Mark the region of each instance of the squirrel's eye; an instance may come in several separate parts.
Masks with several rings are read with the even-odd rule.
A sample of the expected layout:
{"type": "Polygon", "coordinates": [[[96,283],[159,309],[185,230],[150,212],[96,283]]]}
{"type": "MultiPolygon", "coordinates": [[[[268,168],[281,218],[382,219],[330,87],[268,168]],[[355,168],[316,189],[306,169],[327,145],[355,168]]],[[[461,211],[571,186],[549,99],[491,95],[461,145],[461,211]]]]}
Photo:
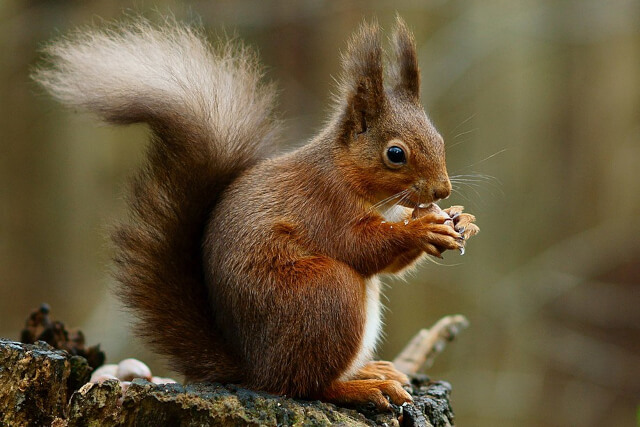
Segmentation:
{"type": "Polygon", "coordinates": [[[393,164],[398,166],[402,165],[406,163],[406,158],[405,153],[403,149],[397,146],[392,146],[387,149],[386,155],[389,161],[393,164]]]}

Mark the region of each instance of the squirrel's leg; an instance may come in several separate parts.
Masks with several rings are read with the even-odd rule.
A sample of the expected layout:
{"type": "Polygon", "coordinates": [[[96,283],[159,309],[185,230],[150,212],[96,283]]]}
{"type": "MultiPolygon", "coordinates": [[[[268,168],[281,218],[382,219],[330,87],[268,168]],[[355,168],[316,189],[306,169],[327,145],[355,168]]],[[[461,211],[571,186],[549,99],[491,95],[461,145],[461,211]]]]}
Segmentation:
{"type": "Polygon", "coordinates": [[[279,257],[276,263],[266,264],[270,275],[269,286],[260,290],[260,304],[240,306],[239,309],[248,311],[242,315],[252,318],[252,322],[244,322],[240,334],[248,344],[244,349],[247,386],[293,397],[314,398],[345,404],[372,402],[381,408],[389,408],[389,402],[383,395],[389,396],[392,402],[400,404],[411,399],[398,381],[373,379],[346,381],[340,380],[358,359],[365,344],[365,330],[368,319],[367,281],[353,269],[343,263],[324,256],[279,257]]]}
{"type": "Polygon", "coordinates": [[[367,379],[390,380],[394,380],[404,384],[409,384],[410,382],[408,376],[397,370],[392,362],[388,361],[371,361],[359,370],[353,379],[367,379]]]}
{"type": "Polygon", "coordinates": [[[383,220],[378,216],[373,215],[358,221],[348,231],[353,235],[349,241],[358,241],[357,252],[350,245],[348,254],[338,254],[337,258],[348,260],[350,265],[364,276],[368,276],[382,272],[391,271],[397,271],[407,266],[419,256],[423,251],[431,255],[440,257],[443,250],[461,249],[464,245],[463,235],[449,225],[444,222],[451,219],[447,214],[429,213],[419,218],[398,222],[388,222],[383,220]]]}
{"type": "MultiPolygon", "coordinates": [[[[405,269],[415,263],[424,253],[424,249],[410,249],[399,254],[382,272],[383,273],[395,274],[405,269]]],[[[405,221],[413,221],[412,215],[414,211],[412,208],[400,207],[400,212],[396,215],[396,219],[390,221],[397,223],[397,226],[405,226],[405,221]]],[[[437,221],[445,220],[444,216],[442,218],[438,218],[437,221]]]]}
{"type": "Polygon", "coordinates": [[[400,405],[406,402],[412,402],[412,398],[408,392],[404,390],[400,382],[393,380],[364,379],[360,380],[336,381],[324,391],[322,399],[339,404],[361,404],[373,402],[379,410],[386,410],[390,409],[390,401],[395,404],[400,405]],[[385,396],[389,397],[388,401],[385,396]]]}
{"type": "MultiPolygon", "coordinates": [[[[243,315],[253,320],[241,324],[240,337],[249,344],[245,348],[247,386],[293,397],[322,398],[323,392],[334,381],[346,372],[357,358],[362,347],[367,317],[367,284],[359,274],[343,263],[324,256],[282,256],[273,263],[264,263],[265,272],[261,272],[262,282],[256,277],[253,282],[262,284],[259,304],[248,304],[239,306],[239,310],[247,310],[243,315]]],[[[248,294],[246,300],[254,297],[248,294]]]]}

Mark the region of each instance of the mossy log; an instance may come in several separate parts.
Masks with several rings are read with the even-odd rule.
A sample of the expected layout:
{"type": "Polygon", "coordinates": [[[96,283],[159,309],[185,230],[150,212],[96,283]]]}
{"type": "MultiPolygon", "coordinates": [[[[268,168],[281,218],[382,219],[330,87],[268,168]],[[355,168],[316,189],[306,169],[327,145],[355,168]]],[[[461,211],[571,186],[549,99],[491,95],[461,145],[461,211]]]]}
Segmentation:
{"type": "Polygon", "coordinates": [[[193,384],[185,386],[174,384],[156,385],[143,380],[134,380],[124,393],[116,379],[99,384],[88,383],[90,369],[84,359],[56,350],[44,343],[31,345],[0,339],[0,425],[85,426],[203,426],[207,425],[302,426],[328,425],[361,426],[383,425],[444,427],[453,425],[453,414],[449,402],[450,386],[444,382],[431,382],[425,377],[414,377],[411,391],[415,404],[392,408],[393,412],[379,413],[373,407],[345,408],[317,401],[305,401],[248,390],[232,385],[208,384],[193,384]]]}

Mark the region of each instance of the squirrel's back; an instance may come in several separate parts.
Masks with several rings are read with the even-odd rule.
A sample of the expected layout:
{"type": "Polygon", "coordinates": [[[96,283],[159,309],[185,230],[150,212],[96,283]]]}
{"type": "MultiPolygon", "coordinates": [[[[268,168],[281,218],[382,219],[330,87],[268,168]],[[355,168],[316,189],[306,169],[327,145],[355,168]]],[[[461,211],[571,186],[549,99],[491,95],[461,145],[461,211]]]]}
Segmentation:
{"type": "Polygon", "coordinates": [[[86,109],[113,123],[147,122],[153,133],[145,165],[133,181],[128,199],[130,214],[129,221],[118,226],[113,235],[116,248],[116,277],[121,285],[119,295],[141,321],[138,331],[161,353],[168,356],[174,367],[191,380],[242,381],[241,370],[222,344],[204,281],[201,245],[208,216],[225,189],[240,173],[260,160],[272,149],[278,130],[278,123],[273,117],[274,89],[261,83],[261,72],[254,54],[243,46],[224,41],[215,47],[206,42],[199,30],[168,21],[161,26],[155,26],[146,21],[137,20],[105,30],[82,31],[53,43],[45,48],[50,64],[35,71],[34,78],[65,104],[86,109]]]}

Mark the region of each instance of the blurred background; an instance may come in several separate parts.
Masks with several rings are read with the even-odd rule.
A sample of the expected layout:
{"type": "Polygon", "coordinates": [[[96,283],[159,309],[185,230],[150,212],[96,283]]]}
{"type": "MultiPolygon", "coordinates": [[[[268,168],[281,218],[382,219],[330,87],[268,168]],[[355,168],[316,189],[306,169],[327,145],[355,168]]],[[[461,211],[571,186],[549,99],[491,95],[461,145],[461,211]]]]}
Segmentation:
{"type": "Polygon", "coordinates": [[[453,383],[452,400],[458,426],[634,426],[640,400],[640,49],[640,2],[629,0],[545,0],[512,2],[504,0],[288,1],[147,1],[1,0],[0,7],[0,336],[17,339],[27,313],[45,300],[52,306],[52,317],[83,329],[91,345],[100,342],[110,362],[133,356],[148,362],[157,374],[173,375],[130,334],[129,317],[111,295],[109,226],[124,216],[123,189],[127,178],[138,168],[146,141],[145,126],[108,127],[83,114],[63,109],[29,81],[28,75],[46,41],[73,28],[139,11],[156,20],[168,10],[184,21],[199,20],[212,35],[224,28],[257,48],[267,68],[267,77],[279,83],[281,110],[288,126],[286,145],[299,145],[316,132],[326,116],[329,94],[339,70],[338,53],[361,20],[376,17],[388,31],[397,10],[416,34],[423,80],[422,93],[425,108],[446,140],[449,170],[460,182],[447,204],[462,204],[477,217],[482,233],[470,242],[465,257],[449,252],[443,261],[425,263],[405,281],[387,279],[386,337],[379,356],[392,359],[419,329],[430,325],[443,315],[463,312],[472,324],[437,360],[429,375],[453,383]]]}

